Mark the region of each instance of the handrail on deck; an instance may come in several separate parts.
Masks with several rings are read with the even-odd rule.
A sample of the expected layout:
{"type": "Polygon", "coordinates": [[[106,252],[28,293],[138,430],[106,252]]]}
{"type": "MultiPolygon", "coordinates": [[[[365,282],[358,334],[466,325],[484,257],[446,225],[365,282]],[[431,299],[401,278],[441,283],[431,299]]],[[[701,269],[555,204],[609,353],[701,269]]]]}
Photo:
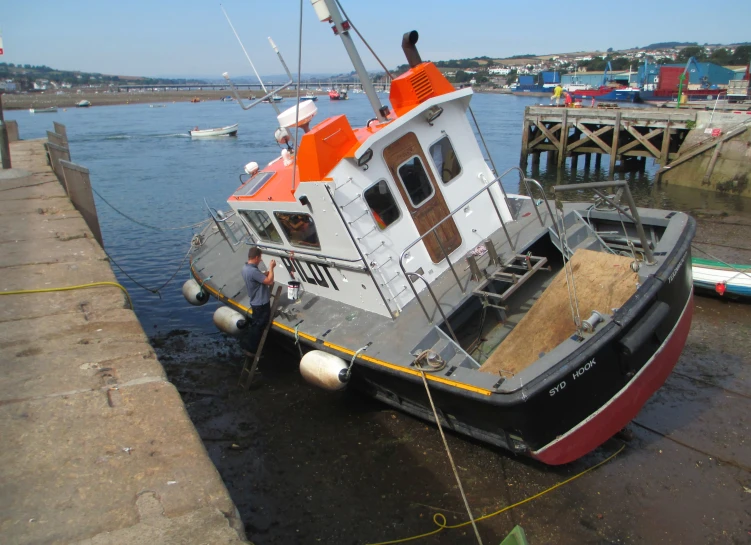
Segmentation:
{"type": "Polygon", "coordinates": [[[656,263],[654,259],[653,253],[647,241],[643,226],[639,214],[628,185],[627,181],[609,181],[607,182],[586,183],[558,186],[554,186],[553,191],[557,193],[566,191],[588,189],[594,190],[610,204],[621,212],[625,213],[618,204],[608,196],[596,191],[598,189],[614,187],[623,187],[626,198],[632,216],[630,219],[634,222],[645,255],[646,263],[652,265],[656,263]]]}
{"type": "MultiPolygon", "coordinates": [[[[424,277],[417,273],[411,272],[405,274],[411,284],[410,276],[413,276],[423,281],[431,296],[436,303],[436,305],[454,341],[458,344],[460,344],[443,310],[438,303],[430,284],[424,277]]],[[[418,301],[429,322],[432,323],[428,314],[421,300],[418,297],[418,301]]]]}
{"type": "MultiPolygon", "coordinates": [[[[553,223],[555,225],[554,217],[541,184],[535,180],[527,178],[520,167],[511,167],[488,183],[442,219],[406,247],[402,252],[399,259],[399,265],[402,272],[407,279],[410,287],[429,323],[433,323],[431,318],[418,294],[411,277],[414,276],[424,281],[431,297],[451,332],[451,327],[426,279],[416,273],[406,271],[403,260],[408,251],[430,234],[434,235],[454,277],[462,293],[466,292],[442,243],[436,230],[446,221],[453,216],[481,194],[487,191],[498,217],[512,251],[517,250],[509,234],[501,214],[490,190],[494,184],[501,184],[502,178],[513,171],[517,171],[531,198],[531,191],[528,182],[532,182],[539,188],[553,223]]],[[[543,228],[545,224],[532,198],[533,205],[543,228]]]]}

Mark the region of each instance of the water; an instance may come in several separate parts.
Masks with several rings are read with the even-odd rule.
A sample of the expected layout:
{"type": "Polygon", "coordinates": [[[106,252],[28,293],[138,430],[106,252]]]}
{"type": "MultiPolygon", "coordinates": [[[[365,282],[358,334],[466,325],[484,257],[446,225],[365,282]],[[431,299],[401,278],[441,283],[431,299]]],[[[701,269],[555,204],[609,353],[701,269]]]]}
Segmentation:
{"type": "MultiPolygon", "coordinates": [[[[26,111],[6,111],[5,118],[17,120],[22,139],[44,138],[55,120],[67,126],[72,161],[90,169],[92,185],[97,192],[123,213],[145,224],[166,228],[193,224],[207,219],[206,204],[221,209],[227,208],[226,199],[240,185],[239,178],[245,164],[253,160],[262,166],[278,156],[279,150],[273,135],[277,125],[272,105],[263,104],[245,113],[237,104],[216,101],[196,103],[172,103],[161,109],[142,104],[61,110],[56,114],[30,114],[26,111]],[[192,127],[206,128],[225,126],[238,122],[239,130],[237,138],[193,140],[187,134],[192,127]]],[[[106,251],[129,275],[148,288],[160,287],[174,274],[189,248],[192,230],[159,231],[139,226],[116,212],[97,196],[96,203],[106,251]]],[[[115,267],[117,278],[131,293],[137,314],[147,333],[165,333],[175,328],[207,333],[215,331],[211,319],[215,303],[193,308],[182,298],[181,285],[189,276],[185,263],[175,278],[158,296],[138,287],[115,267]]],[[[479,93],[472,98],[472,107],[499,172],[518,165],[524,107],[543,99],[479,93]]],[[[748,199],[692,189],[654,185],[655,164],[648,160],[646,172],[616,174],[616,178],[627,179],[639,205],[680,210],[721,209],[748,215],[748,199]]],[[[348,101],[319,100],[316,121],[338,114],[346,114],[353,125],[362,126],[374,115],[364,94],[353,94],[348,101]]],[[[599,172],[584,172],[582,158],[577,169],[532,173],[545,186],[607,179],[607,155],[599,172]]],[[[519,193],[518,180],[512,174],[505,186],[509,193],[519,193]]],[[[290,108],[295,101],[285,98],[279,108],[290,108]]]]}

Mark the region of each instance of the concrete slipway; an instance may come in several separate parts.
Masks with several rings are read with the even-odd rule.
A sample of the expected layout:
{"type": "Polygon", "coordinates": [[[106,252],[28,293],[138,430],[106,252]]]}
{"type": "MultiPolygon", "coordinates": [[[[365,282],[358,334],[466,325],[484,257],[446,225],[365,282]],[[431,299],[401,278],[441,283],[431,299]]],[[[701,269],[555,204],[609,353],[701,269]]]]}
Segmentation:
{"type": "MultiPolygon", "coordinates": [[[[169,381],[136,317],[118,287],[99,287],[71,291],[0,296],[0,542],[7,544],[46,543],[200,543],[225,544],[246,543],[237,510],[193,426],[177,391],[169,381]]],[[[0,291],[27,290],[75,285],[101,281],[116,281],[103,252],[48,165],[42,139],[11,143],[13,169],[0,171],[0,291]]]]}

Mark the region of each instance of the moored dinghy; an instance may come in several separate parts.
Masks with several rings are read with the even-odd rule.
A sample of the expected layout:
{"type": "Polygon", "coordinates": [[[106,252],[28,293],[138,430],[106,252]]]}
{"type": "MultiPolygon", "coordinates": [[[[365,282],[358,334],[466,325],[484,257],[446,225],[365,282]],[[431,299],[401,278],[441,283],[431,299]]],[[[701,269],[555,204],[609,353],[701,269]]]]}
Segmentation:
{"type": "Polygon", "coordinates": [[[730,264],[715,260],[692,258],[692,264],[693,280],[695,288],[714,291],[720,295],[726,295],[730,297],[736,297],[751,298],[751,265],[730,264]]]}
{"type": "Polygon", "coordinates": [[[417,31],[405,34],[402,44],[410,69],[390,82],[392,111],[380,101],[356,53],[336,0],[317,0],[316,12],[346,44],[375,115],[364,127],[354,128],[342,114],[310,126],[316,112],[309,101],[280,114],[276,139],[282,149],[279,158],[262,168],[250,162],[245,169],[249,177],[228,199],[229,211],[210,210],[213,221],[196,239],[191,255],[191,277],[183,291],[191,304],[204,304],[210,295],[234,310],[232,325],[251,313],[241,271],[250,244],[260,247],[267,259],[277,259],[276,282],[305,286],[282,295],[272,327],[310,350],[301,361],[301,373],[313,384],[336,391],[346,385],[424,420],[435,421],[422,381],[426,381],[443,427],[551,464],[563,464],[583,456],[623,428],[668,377],[686,341],[693,307],[689,250],[696,224],[687,214],[636,208],[625,182],[562,186],[555,192],[595,188],[603,195],[597,205],[576,203],[554,206],[538,183],[515,168],[498,176],[487,164],[468,115],[472,88],[455,90],[432,62],[423,62],[416,49],[417,31]],[[506,194],[501,181],[515,175],[530,197],[506,194]],[[602,192],[609,187],[618,188],[617,198],[602,192]],[[296,125],[303,134],[294,148],[296,125]]]}
{"type": "Polygon", "coordinates": [[[224,136],[236,136],[238,131],[238,124],[218,128],[206,129],[201,129],[195,128],[189,132],[190,136],[196,138],[200,138],[224,136]]]}

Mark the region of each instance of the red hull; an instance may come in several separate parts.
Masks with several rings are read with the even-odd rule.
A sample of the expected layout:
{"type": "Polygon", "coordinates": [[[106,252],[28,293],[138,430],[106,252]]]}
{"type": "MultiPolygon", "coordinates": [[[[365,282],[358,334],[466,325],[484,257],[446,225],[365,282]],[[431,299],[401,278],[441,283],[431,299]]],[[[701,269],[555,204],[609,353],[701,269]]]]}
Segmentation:
{"type": "Polygon", "coordinates": [[[664,383],[674,367],[684,347],[689,331],[693,313],[693,292],[687,302],[682,314],[675,327],[662,346],[626,386],[598,411],[567,433],[539,450],[531,452],[531,456],[549,465],[558,465],[572,462],[598,447],[623,428],[636,416],[646,402],[664,383]]]}
{"type": "Polygon", "coordinates": [[[574,91],[570,94],[576,98],[587,98],[598,97],[610,93],[615,88],[605,86],[597,89],[581,90],[574,91]]]}

